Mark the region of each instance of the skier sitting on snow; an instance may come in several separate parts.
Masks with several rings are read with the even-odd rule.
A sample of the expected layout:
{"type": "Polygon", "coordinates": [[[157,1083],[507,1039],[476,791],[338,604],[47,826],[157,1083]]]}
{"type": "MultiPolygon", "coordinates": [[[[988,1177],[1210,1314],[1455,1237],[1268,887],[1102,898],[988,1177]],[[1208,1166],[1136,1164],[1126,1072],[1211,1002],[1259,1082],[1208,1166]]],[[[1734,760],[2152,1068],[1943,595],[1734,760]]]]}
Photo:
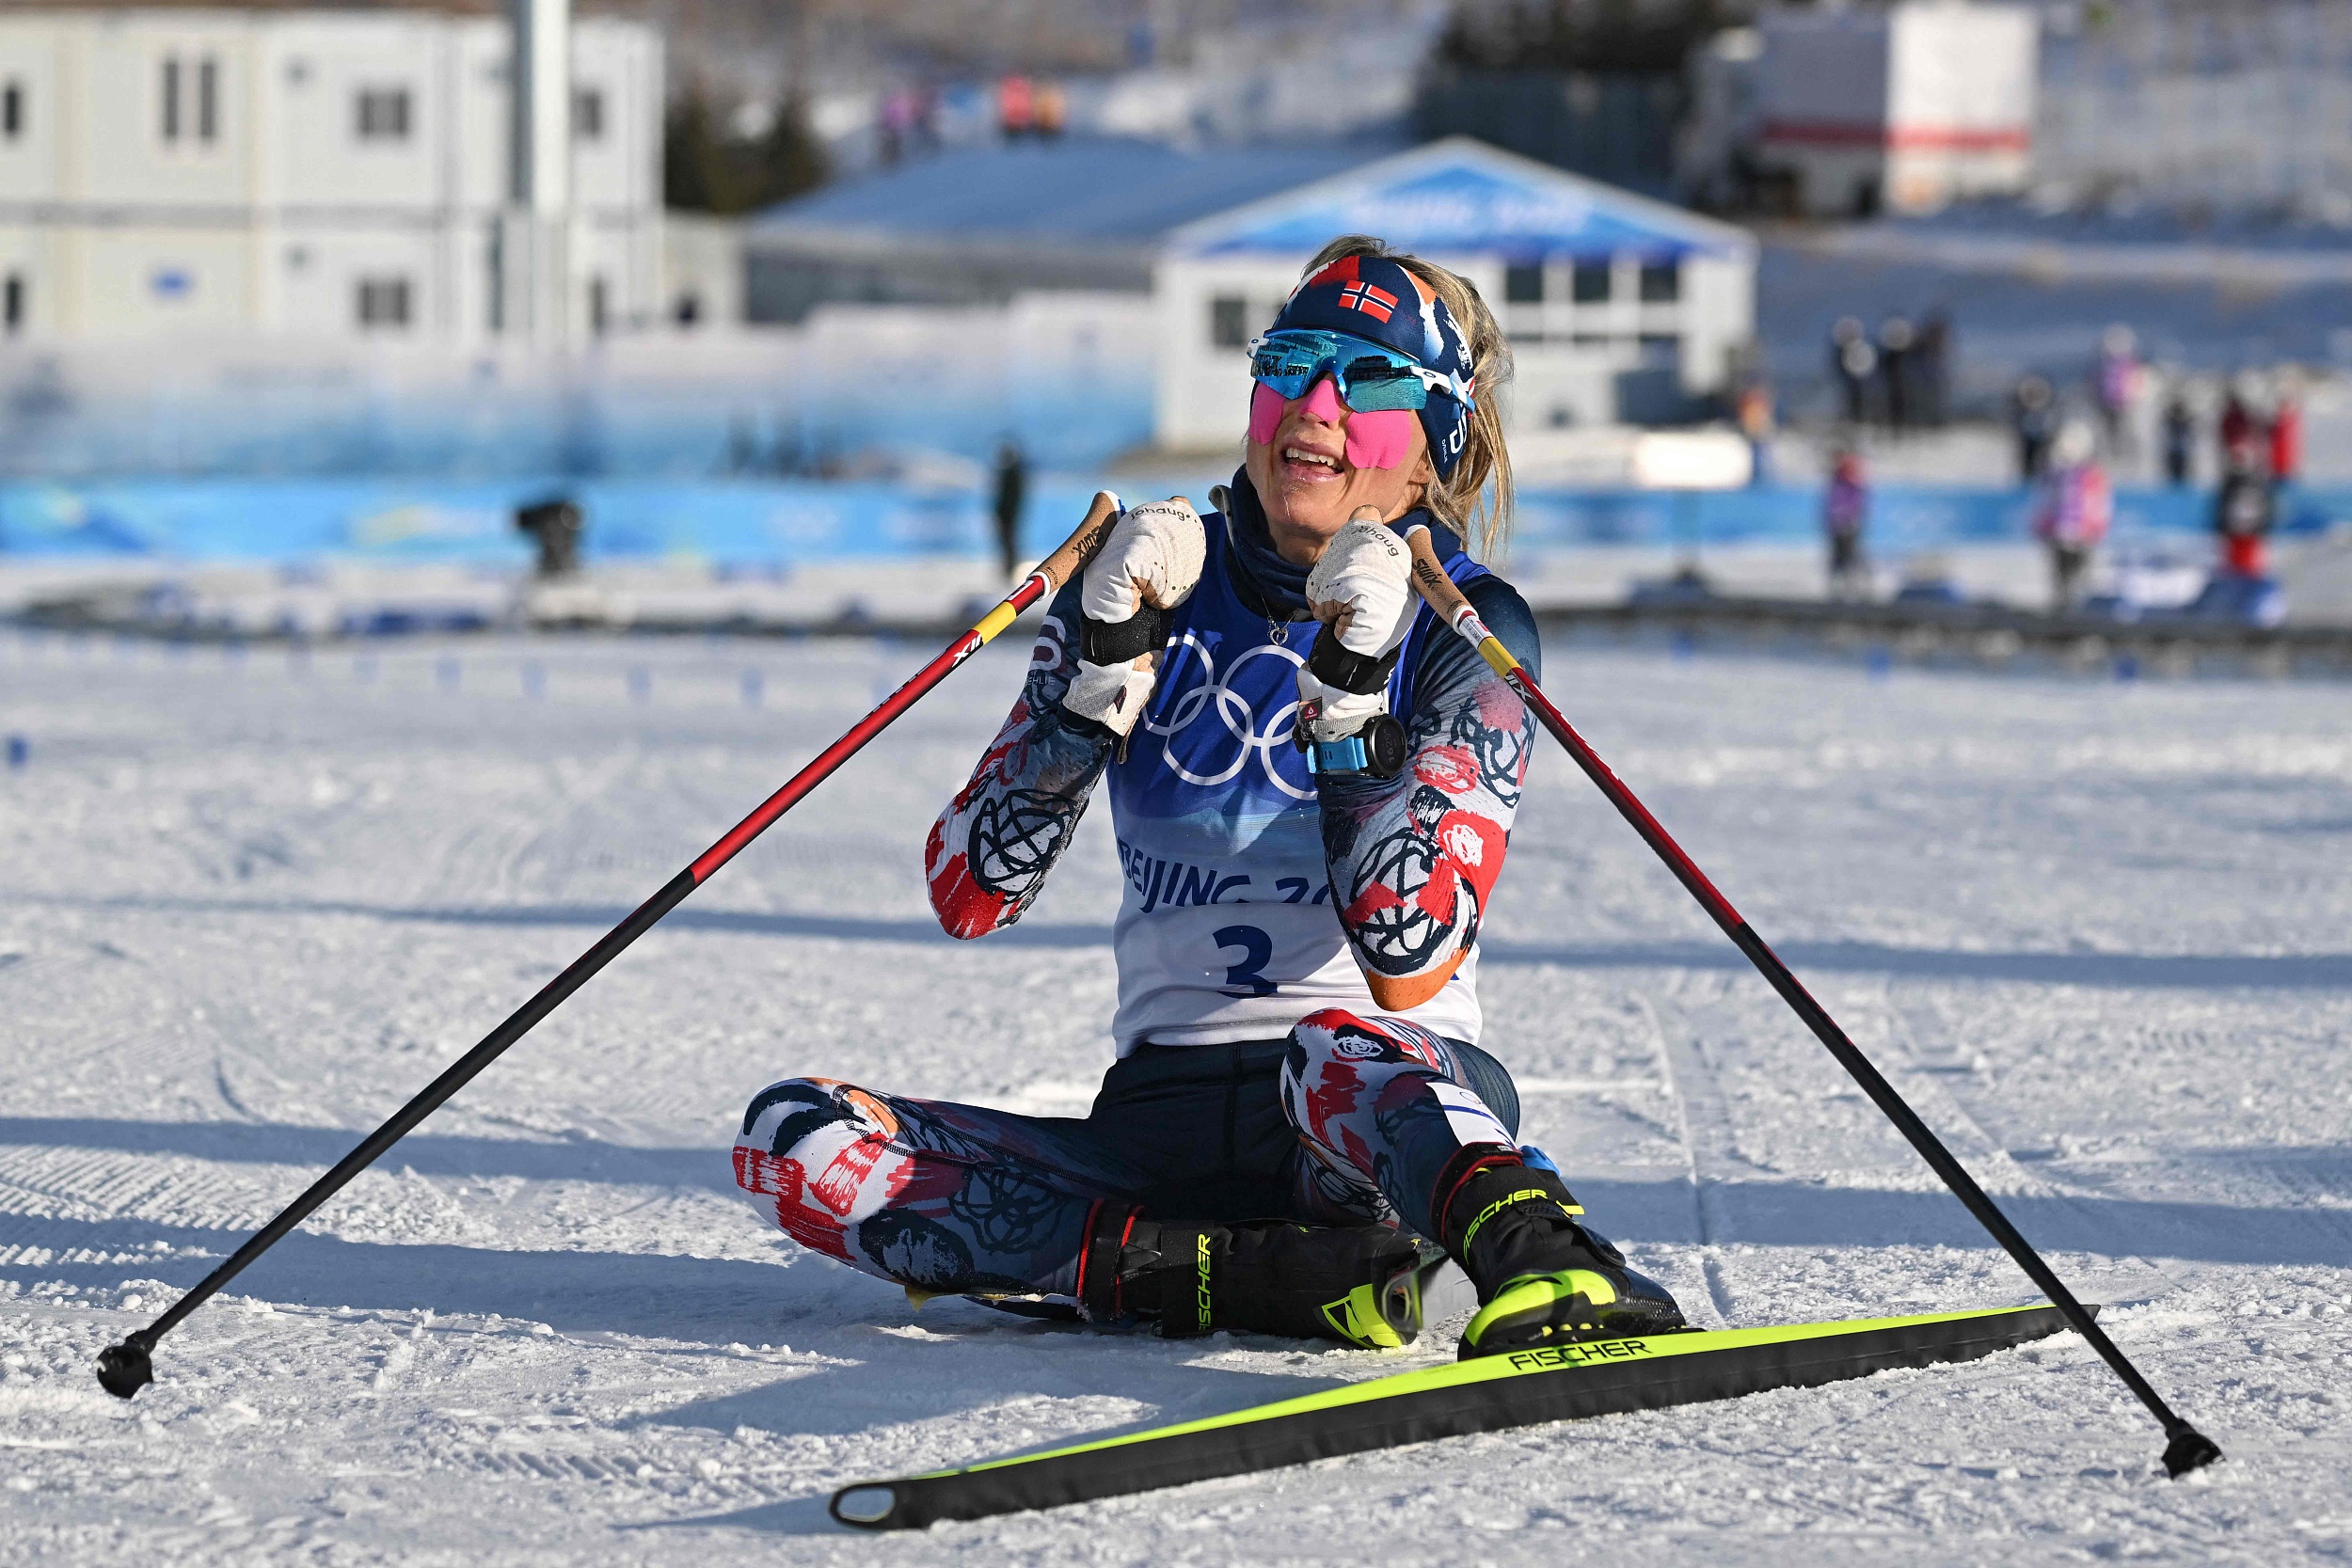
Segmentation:
{"type": "Polygon", "coordinates": [[[1125,886],[1115,931],[1118,1054],[1086,1119],[1053,1118],[887,1095],[823,1079],[787,1079],[752,1101],[735,1153],[739,1183],[796,1240],[911,1291],[1061,1298],[1089,1321],[1153,1320],[1168,1336],[1238,1329],[1394,1345],[1420,1327],[1419,1284],[1449,1255],[1478,1291],[1462,1354],[1682,1326],[1674,1300],[1592,1230],[1558,1174],[1517,1147],[1518,1095],[1502,1065],[1480,1049],[1475,955],[1522,787],[1534,726],[1520,702],[1415,595],[1405,530],[1419,524],[1486,623],[1533,672],[1539,657],[1533,620],[1518,593],[1465,554],[1459,532],[1484,509],[1487,550],[1506,528],[1512,492],[1495,396],[1510,367],[1502,334],[1475,290],[1451,273],[1359,236],[1327,245],[1254,352],[1245,465],[1204,519],[1181,499],[1129,510],[1082,577],[1054,599],[1011,716],[929,837],[931,902],[949,933],[974,939],[1014,923],[1033,899],[1105,775],[1125,886]]]}

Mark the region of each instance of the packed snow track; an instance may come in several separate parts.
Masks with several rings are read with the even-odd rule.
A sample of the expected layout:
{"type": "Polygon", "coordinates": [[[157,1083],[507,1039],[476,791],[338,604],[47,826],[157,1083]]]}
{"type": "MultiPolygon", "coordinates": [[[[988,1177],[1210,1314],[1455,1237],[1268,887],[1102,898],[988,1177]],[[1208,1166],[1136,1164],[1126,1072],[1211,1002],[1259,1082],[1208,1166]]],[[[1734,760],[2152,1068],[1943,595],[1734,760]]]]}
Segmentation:
{"type": "MultiPolygon", "coordinates": [[[[0,642],[0,730],[24,741],[0,781],[0,1552],[7,1562],[1538,1562],[2344,1561],[2352,1538],[2352,692],[2332,684],[2100,683],[1554,647],[1547,689],[2058,1265],[2159,1388],[2230,1456],[2183,1483],[2161,1480],[2154,1424],[2072,1335],[1978,1363],[1713,1405],[1509,1432],[899,1538],[851,1537],[824,1515],[832,1488],[1252,1403],[1450,1356],[1450,1331],[1391,1356],[1243,1337],[1184,1342],[1079,1333],[903,1293],[796,1248],[733,1195],[726,1152],[746,1098],[793,1072],[1077,1116],[1106,1060],[1117,871],[1102,806],[1023,926],[970,945],[939,935],[921,889],[921,837],[1009,704],[1024,653],[1004,645],[977,658],[155,1352],[158,1383],[126,1404],[99,1390],[96,1353],[144,1323],[930,653],[903,644],[585,641],[181,651],[8,634],[0,642]]],[[[2026,1302],[2031,1289],[1557,750],[1546,743],[1484,940],[1488,1046],[1518,1075],[1527,1122],[1592,1213],[1708,1327],[2026,1302]]]]}

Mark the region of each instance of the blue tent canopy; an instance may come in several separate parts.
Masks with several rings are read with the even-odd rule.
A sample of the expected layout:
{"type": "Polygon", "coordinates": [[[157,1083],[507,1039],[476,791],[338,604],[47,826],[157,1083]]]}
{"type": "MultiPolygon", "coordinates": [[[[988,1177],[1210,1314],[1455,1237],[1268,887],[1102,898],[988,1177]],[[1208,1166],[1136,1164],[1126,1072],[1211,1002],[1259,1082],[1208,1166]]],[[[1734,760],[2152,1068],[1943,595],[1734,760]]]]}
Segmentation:
{"type": "Polygon", "coordinates": [[[1195,225],[1181,238],[1180,248],[1198,257],[1265,251],[1292,255],[1312,250],[1337,233],[1370,232],[1411,252],[1500,254],[1514,261],[1603,258],[1628,253],[1664,261],[1694,253],[1724,255],[1751,251],[1754,243],[1743,232],[1659,202],[1460,139],[1381,162],[1195,225]]]}

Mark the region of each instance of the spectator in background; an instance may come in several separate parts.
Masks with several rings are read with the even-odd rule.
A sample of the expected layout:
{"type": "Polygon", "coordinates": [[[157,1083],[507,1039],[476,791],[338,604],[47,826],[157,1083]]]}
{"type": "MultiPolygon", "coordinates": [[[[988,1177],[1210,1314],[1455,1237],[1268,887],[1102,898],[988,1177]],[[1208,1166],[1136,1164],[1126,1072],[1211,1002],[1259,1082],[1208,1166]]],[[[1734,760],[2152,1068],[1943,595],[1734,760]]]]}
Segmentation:
{"type": "Polygon", "coordinates": [[[2271,482],[2248,444],[2233,450],[2215,500],[2215,529],[2220,544],[2223,571],[2256,578],[2266,576],[2265,542],[2275,520],[2275,498],[2271,482]]]}
{"type": "Polygon", "coordinates": [[[1032,81],[1025,75],[1008,74],[1000,80],[997,91],[1000,128],[1005,140],[1016,140],[1031,133],[1035,126],[1035,95],[1032,81]]]}
{"type": "Polygon", "coordinates": [[[2121,455],[2130,450],[2132,443],[2131,414],[2141,393],[2142,370],[2136,353],[2136,337],[2128,326],[2119,324],[2108,326],[2102,337],[2101,352],[2094,378],[2095,398],[2105,428],[2107,451],[2121,455]]]}
{"type": "Polygon", "coordinates": [[[2043,376],[2029,373],[2019,380],[2011,397],[2011,414],[2017,447],[2020,483],[2031,485],[2042,477],[2058,420],[2053,387],[2043,376]]]}
{"type": "Polygon", "coordinates": [[[2073,607],[2082,578],[2112,519],[2112,499],[2108,477],[2099,460],[2097,436],[2090,426],[2079,419],[2065,421],[2051,447],[2049,466],[2040,483],[2034,506],[2034,531],[2046,546],[2052,568],[2054,612],[2063,612],[2073,607]]]}
{"type": "Polygon", "coordinates": [[[939,124],[940,94],[934,86],[925,83],[914,89],[912,135],[914,146],[924,152],[937,152],[941,146],[939,124]]]}
{"type": "Polygon", "coordinates": [[[1752,462],[1750,484],[1762,485],[1771,483],[1771,444],[1775,427],[1774,401],[1770,385],[1759,377],[1753,377],[1742,385],[1736,399],[1735,411],[1738,424],[1750,448],[1752,462]]]}
{"type": "Polygon", "coordinates": [[[1067,116],[1067,101],[1063,90],[1058,84],[1049,81],[1037,84],[1034,89],[1032,110],[1032,131],[1040,139],[1057,139],[1065,130],[1067,116]]]}
{"type": "Polygon", "coordinates": [[[2269,477],[2274,487],[2293,483],[2299,474],[2303,451],[2302,418],[2297,386],[2293,375],[2281,375],[2267,431],[2269,477]]]}
{"type": "Polygon", "coordinates": [[[1918,391],[1915,415],[1921,423],[1940,428],[1949,417],[1951,327],[1948,312],[1940,304],[1932,307],[1920,323],[1915,348],[1918,391]]]}
{"type": "Polygon", "coordinates": [[[916,121],[917,103],[915,92],[907,87],[895,87],[886,91],[882,101],[878,123],[881,161],[885,167],[894,166],[901,161],[916,121]]]}
{"type": "Polygon", "coordinates": [[[1867,412],[1866,394],[1877,367],[1877,355],[1859,318],[1849,316],[1839,318],[1830,331],[1830,368],[1842,389],[1846,421],[1859,425],[1867,412]]]}
{"type": "Polygon", "coordinates": [[[1916,374],[1915,353],[1915,334],[1911,321],[1899,315],[1887,318],[1881,325],[1877,345],[1882,375],[1883,406],[1888,426],[1897,433],[1902,432],[1911,422],[1914,400],[1912,384],[1916,374]]]}
{"type": "Polygon", "coordinates": [[[2163,464],[2168,483],[2176,489],[2189,483],[2194,427],[2194,419],[2188,402],[2185,384],[2175,381],[2162,414],[2163,464]]]}
{"type": "Polygon", "coordinates": [[[2226,475],[2241,456],[2249,462],[2257,448],[2258,424],[2254,412],[2255,395],[2250,377],[2241,374],[2233,379],[2227,393],[2217,429],[2220,470],[2226,475]]]}
{"type": "Polygon", "coordinates": [[[1000,560],[1007,580],[1017,578],[1020,565],[1020,527],[1025,497],[1026,474],[1025,455],[1017,440],[1008,437],[999,447],[996,458],[994,506],[994,519],[1000,560]]]}
{"type": "Polygon", "coordinates": [[[1829,594],[1834,599],[1868,598],[1871,587],[1865,545],[1869,500],[1866,471],[1860,455],[1850,447],[1841,444],[1833,450],[1831,471],[1823,505],[1823,528],[1828,549],[1829,594]]]}

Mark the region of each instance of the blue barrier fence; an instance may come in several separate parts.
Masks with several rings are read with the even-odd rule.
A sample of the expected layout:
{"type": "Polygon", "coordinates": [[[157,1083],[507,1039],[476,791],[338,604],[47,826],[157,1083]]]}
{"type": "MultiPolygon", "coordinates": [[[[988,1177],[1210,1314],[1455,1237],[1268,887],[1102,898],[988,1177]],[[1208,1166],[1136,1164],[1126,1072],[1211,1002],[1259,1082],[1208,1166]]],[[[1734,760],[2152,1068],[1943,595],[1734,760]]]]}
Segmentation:
{"type": "MultiPolygon", "coordinates": [[[[0,486],[0,558],[112,558],[173,562],[294,563],[325,561],[522,564],[532,547],[512,524],[516,505],[561,493],[580,501],[588,522],[582,552],[592,561],[699,560],[723,567],[763,568],[840,561],[983,556],[993,548],[988,498],[973,491],[852,482],[406,482],[389,480],[132,480],[0,486]]],[[[1819,537],[1820,493],[1810,488],[1766,486],[1729,492],[1583,491],[1522,493],[1516,547],[1530,550],[1596,545],[1689,546],[1807,543],[1819,537]]],[[[2026,539],[2030,501],[2026,491],[1884,484],[1874,492],[1869,540],[1881,555],[2026,539]]],[[[2198,535],[2210,528],[2211,497],[2196,490],[2123,490],[2117,498],[2117,539],[2157,543],[2198,535]]],[[[1022,531],[1033,553],[1051,547],[1082,513],[1096,483],[1077,476],[1047,476],[1032,485],[1022,531]]],[[[2314,531],[2352,515],[2352,488],[2296,488],[2284,499],[2281,532],[2314,531]]],[[[1206,483],[1190,491],[1205,507],[1206,483]]]]}

